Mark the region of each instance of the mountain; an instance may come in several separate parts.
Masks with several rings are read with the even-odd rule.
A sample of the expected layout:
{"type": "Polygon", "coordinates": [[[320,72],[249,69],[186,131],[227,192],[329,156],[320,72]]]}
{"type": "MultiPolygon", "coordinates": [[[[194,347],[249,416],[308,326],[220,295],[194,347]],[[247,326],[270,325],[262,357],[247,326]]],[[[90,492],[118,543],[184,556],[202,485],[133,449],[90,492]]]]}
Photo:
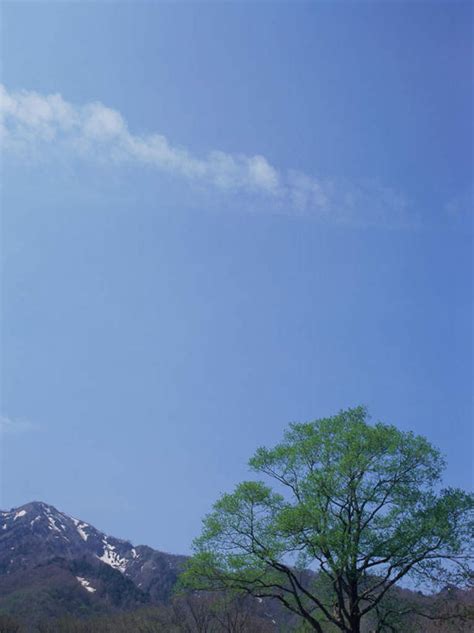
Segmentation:
{"type": "Polygon", "coordinates": [[[140,606],[157,604],[168,600],[186,557],[167,554],[142,545],[134,546],[129,542],[105,534],[86,522],[68,515],[45,503],[33,502],[0,514],[0,611],[26,617],[37,616],[81,615],[98,614],[133,609],[140,606]]]}

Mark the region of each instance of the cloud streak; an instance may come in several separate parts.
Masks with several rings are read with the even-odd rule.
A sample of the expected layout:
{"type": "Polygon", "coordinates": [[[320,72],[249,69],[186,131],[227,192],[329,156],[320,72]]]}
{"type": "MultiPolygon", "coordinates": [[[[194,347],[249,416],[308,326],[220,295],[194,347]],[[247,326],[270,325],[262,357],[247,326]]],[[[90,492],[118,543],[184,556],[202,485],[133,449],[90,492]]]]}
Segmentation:
{"type": "Polygon", "coordinates": [[[213,150],[202,156],[197,156],[188,149],[174,145],[162,134],[135,134],[130,131],[124,118],[119,112],[98,102],[77,106],[67,101],[59,94],[44,95],[30,91],[10,92],[0,84],[0,132],[3,149],[31,157],[40,151],[43,156],[46,148],[60,149],[88,159],[117,163],[128,163],[151,167],[180,177],[189,182],[231,194],[248,194],[270,203],[276,212],[309,213],[333,223],[392,226],[404,226],[413,222],[407,201],[394,191],[371,183],[348,185],[321,180],[294,170],[279,170],[262,155],[231,154],[220,150],[213,150]]]}

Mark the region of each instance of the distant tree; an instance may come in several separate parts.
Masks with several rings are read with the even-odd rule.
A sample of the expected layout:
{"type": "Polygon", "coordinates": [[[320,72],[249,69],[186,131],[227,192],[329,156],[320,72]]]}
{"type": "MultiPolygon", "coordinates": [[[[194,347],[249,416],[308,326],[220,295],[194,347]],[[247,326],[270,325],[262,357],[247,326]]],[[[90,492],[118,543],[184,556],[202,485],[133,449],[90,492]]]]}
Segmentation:
{"type": "Polygon", "coordinates": [[[474,615],[474,595],[472,591],[461,591],[454,588],[450,590],[444,590],[434,595],[425,595],[420,592],[413,592],[392,587],[383,600],[379,603],[371,614],[370,623],[368,627],[368,633],[420,633],[465,633],[473,631],[474,615]]]}
{"type": "Polygon", "coordinates": [[[230,590],[280,601],[286,608],[302,617],[310,628],[320,633],[333,630],[348,633],[360,633],[363,619],[378,609],[392,587],[406,577],[461,586],[472,578],[469,568],[474,497],[458,489],[440,489],[441,477],[445,464],[441,454],[424,438],[382,423],[368,424],[366,408],[358,407],[314,422],[290,425],[281,443],[271,449],[259,448],[249,463],[253,470],[268,477],[275,488],[260,481],[247,481],[238,485],[233,493],[223,495],[205,519],[202,534],[194,543],[195,553],[182,578],[183,585],[201,589],[230,590]]]}
{"type": "Polygon", "coordinates": [[[259,604],[254,598],[230,593],[192,592],[188,591],[175,596],[171,604],[172,617],[168,620],[174,631],[181,633],[275,633],[274,625],[268,616],[259,612],[259,604]]]}
{"type": "Polygon", "coordinates": [[[262,617],[256,613],[257,609],[257,604],[255,599],[246,595],[239,595],[223,593],[214,601],[213,608],[214,617],[218,626],[217,631],[221,633],[274,633],[275,629],[274,624],[268,615],[262,617]]]}
{"type": "Polygon", "coordinates": [[[13,618],[8,615],[4,615],[0,614],[0,633],[20,633],[21,629],[20,623],[13,618]]]}
{"type": "Polygon", "coordinates": [[[210,595],[203,593],[198,594],[189,592],[180,596],[176,596],[173,600],[171,605],[173,616],[172,620],[177,630],[183,633],[217,633],[217,628],[212,607],[214,600],[210,595]]]}

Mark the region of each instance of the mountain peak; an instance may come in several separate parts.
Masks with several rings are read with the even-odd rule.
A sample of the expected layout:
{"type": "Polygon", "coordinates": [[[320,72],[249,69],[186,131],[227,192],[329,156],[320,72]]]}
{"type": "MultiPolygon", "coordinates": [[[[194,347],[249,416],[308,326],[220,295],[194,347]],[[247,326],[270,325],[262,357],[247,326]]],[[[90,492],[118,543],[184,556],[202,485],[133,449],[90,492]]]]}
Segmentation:
{"type": "Polygon", "coordinates": [[[101,600],[110,587],[122,587],[127,596],[133,596],[138,603],[159,601],[167,598],[182,566],[184,558],[163,553],[146,546],[133,546],[130,542],[107,535],[88,523],[62,512],[53,506],[41,501],[31,501],[21,506],[0,512],[0,596],[19,586],[28,587],[32,578],[43,583],[42,576],[60,579],[59,584],[77,589],[79,597],[89,600],[101,600]]]}
{"type": "MultiPolygon", "coordinates": [[[[5,512],[0,512],[0,534],[3,540],[11,540],[6,537],[19,541],[36,541],[41,540],[43,546],[38,549],[47,555],[54,550],[57,555],[68,557],[80,554],[92,556],[113,568],[125,573],[127,565],[127,559],[136,560],[135,550],[129,542],[111,537],[98,530],[86,522],[70,516],[58,510],[53,506],[40,501],[33,501],[5,512]]],[[[10,552],[18,548],[14,543],[10,548],[10,552]]],[[[17,557],[11,565],[19,564],[17,557]]]]}

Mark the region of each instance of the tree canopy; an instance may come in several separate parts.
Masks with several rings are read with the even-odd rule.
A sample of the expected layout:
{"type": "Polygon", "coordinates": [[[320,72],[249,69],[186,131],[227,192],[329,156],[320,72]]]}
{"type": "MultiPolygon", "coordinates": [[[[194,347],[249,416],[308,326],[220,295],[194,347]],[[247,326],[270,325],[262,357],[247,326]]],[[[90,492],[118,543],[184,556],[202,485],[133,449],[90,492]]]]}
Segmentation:
{"type": "Polygon", "coordinates": [[[369,424],[366,408],[358,407],[312,422],[291,424],[280,443],[272,448],[259,448],[249,462],[254,472],[265,476],[266,481],[244,481],[231,493],[222,495],[204,521],[202,534],[194,543],[194,555],[183,577],[184,585],[202,589],[230,590],[278,600],[288,609],[302,617],[310,628],[320,633],[331,630],[359,633],[363,619],[378,611],[394,585],[406,577],[424,582],[463,585],[472,577],[469,567],[474,505],[473,496],[459,489],[441,488],[441,478],[445,465],[442,455],[425,438],[383,423],[369,424]]]}

